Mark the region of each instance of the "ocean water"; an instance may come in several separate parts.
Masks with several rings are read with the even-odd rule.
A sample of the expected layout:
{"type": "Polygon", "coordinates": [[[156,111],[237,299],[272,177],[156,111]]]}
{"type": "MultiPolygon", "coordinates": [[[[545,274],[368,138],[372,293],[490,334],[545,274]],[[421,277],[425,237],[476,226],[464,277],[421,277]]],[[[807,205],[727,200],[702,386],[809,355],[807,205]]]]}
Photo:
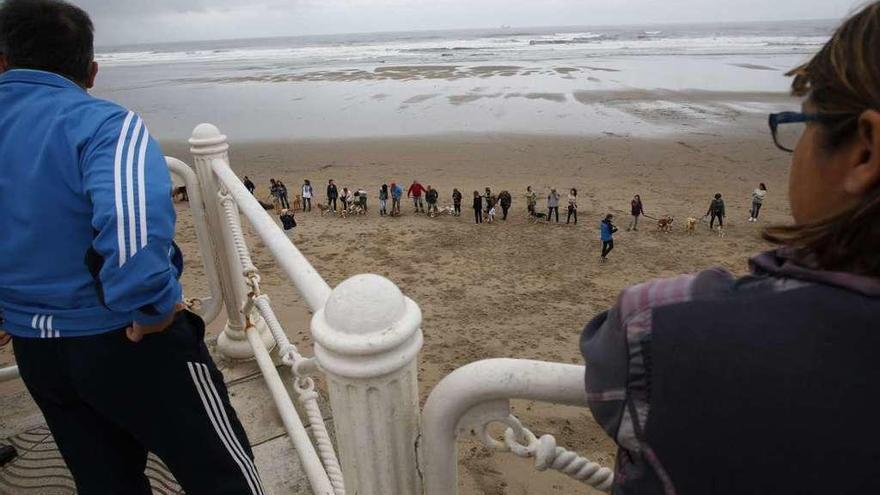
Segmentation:
{"type": "Polygon", "coordinates": [[[617,133],[654,134],[722,124],[736,116],[787,107],[785,72],[803,62],[829,38],[835,24],[832,20],[801,22],[601,27],[527,28],[363,34],[213,41],[99,48],[97,59],[102,68],[95,94],[118,101],[142,113],[156,135],[166,139],[184,139],[195,124],[206,121],[218,124],[228,135],[247,140],[362,137],[418,134],[515,132],[569,134],[617,133]]]}

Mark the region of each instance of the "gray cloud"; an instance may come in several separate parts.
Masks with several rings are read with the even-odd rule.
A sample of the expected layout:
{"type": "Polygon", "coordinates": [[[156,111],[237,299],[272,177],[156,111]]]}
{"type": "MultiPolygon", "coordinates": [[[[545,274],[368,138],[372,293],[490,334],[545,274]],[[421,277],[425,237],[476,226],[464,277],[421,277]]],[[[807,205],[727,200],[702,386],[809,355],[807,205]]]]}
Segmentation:
{"type": "Polygon", "coordinates": [[[72,0],[91,14],[96,24],[98,45],[109,45],[167,41],[382,31],[492,27],[504,24],[514,26],[634,24],[678,22],[814,19],[843,17],[864,2],[860,0],[651,0],[170,0],[72,0]]]}

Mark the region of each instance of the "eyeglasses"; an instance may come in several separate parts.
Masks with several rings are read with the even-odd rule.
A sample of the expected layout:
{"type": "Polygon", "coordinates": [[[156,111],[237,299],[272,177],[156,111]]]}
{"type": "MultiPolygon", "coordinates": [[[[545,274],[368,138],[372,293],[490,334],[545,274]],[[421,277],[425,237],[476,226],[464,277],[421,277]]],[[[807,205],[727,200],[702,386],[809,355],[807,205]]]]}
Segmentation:
{"type": "Polygon", "coordinates": [[[805,129],[808,122],[814,122],[826,120],[826,116],[819,114],[808,114],[797,112],[784,112],[769,114],[769,125],[775,145],[780,149],[789,153],[793,153],[805,129]]]}

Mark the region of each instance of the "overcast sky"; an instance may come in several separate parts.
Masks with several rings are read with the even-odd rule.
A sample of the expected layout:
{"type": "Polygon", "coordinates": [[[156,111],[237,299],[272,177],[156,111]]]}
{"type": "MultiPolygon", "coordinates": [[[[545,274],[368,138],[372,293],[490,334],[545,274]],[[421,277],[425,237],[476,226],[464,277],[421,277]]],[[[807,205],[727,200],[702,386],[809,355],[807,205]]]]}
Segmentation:
{"type": "Polygon", "coordinates": [[[634,24],[676,22],[812,19],[841,18],[864,2],[853,0],[72,0],[91,14],[96,25],[96,43],[101,46],[151,42],[386,31],[514,26],[536,26],[634,24]]]}

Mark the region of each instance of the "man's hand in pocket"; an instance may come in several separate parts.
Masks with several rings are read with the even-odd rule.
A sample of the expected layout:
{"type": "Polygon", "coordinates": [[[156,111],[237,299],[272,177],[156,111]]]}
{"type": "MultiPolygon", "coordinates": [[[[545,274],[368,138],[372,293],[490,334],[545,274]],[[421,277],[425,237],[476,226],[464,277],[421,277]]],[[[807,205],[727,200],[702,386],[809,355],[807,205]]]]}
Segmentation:
{"type": "Polygon", "coordinates": [[[129,327],[126,330],[126,335],[130,341],[137,343],[141,341],[143,337],[150,334],[161,333],[168,329],[172,323],[177,313],[187,308],[185,304],[178,303],[173,312],[161,322],[148,325],[142,325],[135,322],[129,327]]]}

